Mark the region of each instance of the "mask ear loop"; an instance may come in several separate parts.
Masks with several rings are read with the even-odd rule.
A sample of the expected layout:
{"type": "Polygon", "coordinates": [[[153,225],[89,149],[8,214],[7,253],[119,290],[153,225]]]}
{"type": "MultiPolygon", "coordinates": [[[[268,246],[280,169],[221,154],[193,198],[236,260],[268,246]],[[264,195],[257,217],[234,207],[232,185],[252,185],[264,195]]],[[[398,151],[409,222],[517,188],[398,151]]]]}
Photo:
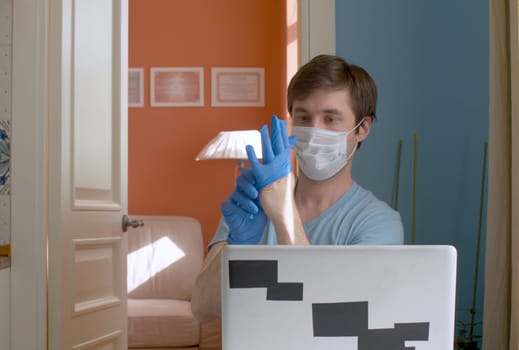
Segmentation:
{"type": "Polygon", "coordinates": [[[354,127],[352,130],[352,131],[356,129],[364,122],[366,118],[364,116],[354,127]]]}
{"type": "MultiPolygon", "coordinates": [[[[358,147],[359,142],[357,140],[353,149],[350,154],[350,155],[347,156],[346,161],[347,162],[349,161],[356,151],[358,147]]],[[[351,131],[352,131],[356,130],[365,120],[365,117],[363,117],[356,125],[351,131]]],[[[355,136],[356,138],[356,133],[355,136]]]]}
{"type": "Polygon", "coordinates": [[[358,146],[358,142],[356,142],[354,147],[350,154],[350,155],[347,156],[346,161],[347,162],[349,161],[352,156],[353,156],[356,151],[358,146]]]}
{"type": "MultiPolygon", "coordinates": [[[[299,165],[299,160],[297,156],[295,155],[293,156],[294,162],[294,178],[295,182],[294,189],[293,193],[295,194],[297,187],[299,175],[299,170],[300,172],[299,165]]],[[[294,151],[292,148],[292,152],[294,152],[292,154],[296,153],[294,151]]]]}

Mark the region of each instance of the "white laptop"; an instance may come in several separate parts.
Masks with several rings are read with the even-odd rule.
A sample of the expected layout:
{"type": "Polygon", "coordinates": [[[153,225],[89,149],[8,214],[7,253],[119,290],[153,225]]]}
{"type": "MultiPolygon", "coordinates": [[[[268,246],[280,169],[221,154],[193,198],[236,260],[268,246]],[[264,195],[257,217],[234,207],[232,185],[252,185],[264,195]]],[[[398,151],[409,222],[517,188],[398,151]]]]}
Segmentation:
{"type": "Polygon", "coordinates": [[[457,252],[452,246],[281,246],[256,245],[252,246],[227,245],[222,252],[222,342],[224,350],[286,349],[353,350],[452,350],[454,342],[456,271],[457,252]]]}

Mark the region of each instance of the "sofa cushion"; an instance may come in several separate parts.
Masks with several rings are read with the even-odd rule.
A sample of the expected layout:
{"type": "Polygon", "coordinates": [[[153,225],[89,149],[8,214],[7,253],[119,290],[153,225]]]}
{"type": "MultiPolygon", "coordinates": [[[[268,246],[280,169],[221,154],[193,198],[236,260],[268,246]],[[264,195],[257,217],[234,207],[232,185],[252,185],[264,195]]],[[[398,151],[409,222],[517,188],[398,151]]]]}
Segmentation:
{"type": "Polygon", "coordinates": [[[198,346],[200,339],[200,324],[194,317],[191,311],[190,302],[186,301],[165,299],[128,299],[128,347],[132,348],[139,347],[181,347],[198,346]]]}
{"type": "Polygon", "coordinates": [[[192,217],[174,216],[135,216],[144,221],[145,225],[128,233],[128,298],[160,298],[190,300],[193,286],[202,264],[204,252],[202,232],[200,222],[192,217]]]}

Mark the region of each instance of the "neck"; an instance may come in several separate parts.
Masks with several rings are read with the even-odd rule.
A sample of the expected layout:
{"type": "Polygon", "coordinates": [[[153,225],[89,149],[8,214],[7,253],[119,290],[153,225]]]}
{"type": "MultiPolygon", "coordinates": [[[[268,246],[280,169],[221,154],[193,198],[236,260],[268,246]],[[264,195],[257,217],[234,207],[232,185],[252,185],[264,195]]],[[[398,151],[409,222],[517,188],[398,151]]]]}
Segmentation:
{"type": "Polygon", "coordinates": [[[346,192],[350,189],[353,184],[353,180],[351,174],[350,163],[344,169],[329,179],[321,181],[315,181],[310,179],[300,172],[295,193],[295,201],[304,223],[316,217],[330,207],[346,192]]]}

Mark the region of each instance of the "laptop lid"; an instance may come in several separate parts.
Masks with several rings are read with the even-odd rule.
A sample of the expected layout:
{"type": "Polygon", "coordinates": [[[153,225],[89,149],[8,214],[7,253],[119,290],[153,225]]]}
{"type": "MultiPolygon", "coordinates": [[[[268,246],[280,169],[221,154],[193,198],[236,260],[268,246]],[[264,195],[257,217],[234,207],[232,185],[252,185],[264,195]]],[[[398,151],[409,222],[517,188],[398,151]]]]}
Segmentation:
{"type": "Polygon", "coordinates": [[[448,350],[453,348],[454,340],[456,270],[457,253],[453,246],[303,246],[261,245],[249,246],[227,245],[222,252],[222,345],[225,350],[283,349],[400,350],[448,350]]]}

